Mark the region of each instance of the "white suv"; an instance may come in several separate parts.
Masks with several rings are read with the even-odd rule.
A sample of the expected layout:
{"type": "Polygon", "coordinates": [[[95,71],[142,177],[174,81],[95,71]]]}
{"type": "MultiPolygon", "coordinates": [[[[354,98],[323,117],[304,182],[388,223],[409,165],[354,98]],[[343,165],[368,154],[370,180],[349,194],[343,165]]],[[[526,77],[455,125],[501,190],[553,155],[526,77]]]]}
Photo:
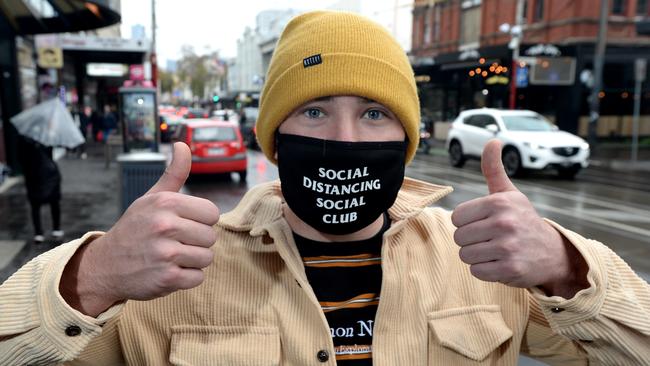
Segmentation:
{"type": "Polygon", "coordinates": [[[587,167],[590,153],[589,144],[583,139],[567,132],[561,131],[542,116],[533,111],[521,110],[503,110],[483,108],[464,111],[454,121],[449,132],[446,143],[451,165],[458,167],[462,167],[468,158],[480,158],[483,149],[488,140],[496,138],[502,141],[503,145],[502,159],[508,176],[515,176],[528,169],[539,170],[549,168],[555,168],[561,177],[572,178],[583,168],[587,167]]]}

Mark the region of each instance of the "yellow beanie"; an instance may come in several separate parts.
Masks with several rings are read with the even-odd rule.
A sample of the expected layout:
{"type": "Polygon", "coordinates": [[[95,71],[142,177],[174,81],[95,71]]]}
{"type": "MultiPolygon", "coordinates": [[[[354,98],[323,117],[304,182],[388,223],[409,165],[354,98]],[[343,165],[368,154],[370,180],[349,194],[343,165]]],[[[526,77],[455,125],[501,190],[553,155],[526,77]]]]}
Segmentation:
{"type": "Polygon", "coordinates": [[[380,25],[364,17],[351,13],[328,11],[314,11],[297,16],[288,23],[278,42],[271,60],[260,102],[260,109],[256,127],[257,139],[262,150],[270,161],[275,162],[275,130],[297,108],[307,102],[320,97],[342,95],[354,95],[371,99],[389,108],[402,123],[409,141],[405,162],[410,162],[415,154],[419,141],[419,131],[420,113],[418,96],[412,69],[405,52],[393,37],[380,25]]]}

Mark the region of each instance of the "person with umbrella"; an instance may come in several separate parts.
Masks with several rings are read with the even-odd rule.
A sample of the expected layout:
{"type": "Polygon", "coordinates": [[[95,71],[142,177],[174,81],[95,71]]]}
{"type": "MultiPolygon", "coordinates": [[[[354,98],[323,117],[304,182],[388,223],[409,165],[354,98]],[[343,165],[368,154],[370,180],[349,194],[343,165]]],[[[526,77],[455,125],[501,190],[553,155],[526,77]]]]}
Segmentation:
{"type": "Polygon", "coordinates": [[[44,233],[41,221],[41,207],[46,204],[49,204],[52,218],[52,237],[57,239],[62,237],[64,233],[61,229],[60,220],[61,176],[60,172],[52,156],[53,149],[27,137],[19,136],[18,143],[19,161],[23,169],[24,179],[31,210],[31,217],[35,235],[33,240],[37,243],[41,243],[45,240],[44,233]]]}
{"type": "Polygon", "coordinates": [[[40,213],[42,205],[50,204],[52,219],[52,237],[56,239],[61,238],[64,234],[60,226],[61,174],[52,156],[53,146],[61,146],[72,148],[84,142],[84,138],[76,127],[70,113],[58,99],[51,99],[32,108],[25,110],[11,119],[20,134],[18,142],[19,161],[23,169],[24,178],[31,210],[31,216],[35,234],[34,242],[39,243],[45,240],[40,213]]]}

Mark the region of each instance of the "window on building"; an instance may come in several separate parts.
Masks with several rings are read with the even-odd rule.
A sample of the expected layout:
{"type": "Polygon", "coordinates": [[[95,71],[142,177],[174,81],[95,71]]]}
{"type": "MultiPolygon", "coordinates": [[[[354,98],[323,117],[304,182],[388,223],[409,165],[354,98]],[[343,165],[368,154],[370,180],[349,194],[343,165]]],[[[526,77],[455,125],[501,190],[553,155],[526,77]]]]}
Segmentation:
{"type": "Polygon", "coordinates": [[[533,13],[533,20],[534,22],[543,20],[544,18],[544,0],[535,0],[535,3],[533,13]]]}
{"type": "Polygon", "coordinates": [[[480,2],[472,1],[465,1],[461,9],[460,36],[461,45],[477,43],[478,44],[480,36],[481,10],[480,2]]]}
{"type": "Polygon", "coordinates": [[[612,14],[617,15],[625,15],[626,11],[626,6],[627,0],[613,0],[612,3],[612,8],[611,10],[612,14]]]}
{"type": "Polygon", "coordinates": [[[528,23],[528,15],[529,1],[532,1],[530,0],[524,0],[523,7],[523,22],[524,24],[528,23]]]}
{"type": "Polygon", "coordinates": [[[431,8],[427,7],[425,11],[424,18],[424,44],[427,45],[431,43],[432,28],[431,25],[431,8]]]}
{"type": "Polygon", "coordinates": [[[648,13],[648,1],[646,0],[637,0],[637,3],[636,14],[640,16],[646,16],[648,13]]]}
{"type": "Polygon", "coordinates": [[[438,3],[438,5],[434,5],[434,31],[433,38],[435,42],[439,42],[440,41],[441,19],[441,7],[438,3]]]}

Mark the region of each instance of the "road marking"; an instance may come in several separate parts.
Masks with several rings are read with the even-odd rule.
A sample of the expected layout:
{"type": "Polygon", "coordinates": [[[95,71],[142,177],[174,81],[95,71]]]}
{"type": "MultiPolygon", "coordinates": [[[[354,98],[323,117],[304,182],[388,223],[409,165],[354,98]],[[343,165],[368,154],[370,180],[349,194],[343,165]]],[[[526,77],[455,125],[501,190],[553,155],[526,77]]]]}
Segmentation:
{"type": "MultiPolygon", "coordinates": [[[[650,210],[643,209],[629,206],[629,205],[617,203],[613,201],[600,198],[596,199],[583,194],[577,195],[575,193],[563,192],[556,189],[550,189],[518,181],[512,183],[514,183],[517,188],[526,193],[539,193],[564,199],[572,200],[578,202],[590,204],[595,206],[604,207],[608,209],[615,209],[645,217],[650,217],[650,210]]],[[[439,168],[428,166],[426,172],[436,172],[459,176],[462,178],[470,178],[479,180],[483,179],[482,175],[468,172],[450,170],[446,170],[439,168]]],[[[421,169],[410,170],[423,173],[421,169]]],[[[456,185],[468,183],[462,182],[455,182],[456,185]]]]}
{"type": "Polygon", "coordinates": [[[0,240],[0,270],[1,270],[8,266],[14,258],[21,250],[25,246],[26,242],[25,240],[0,240]]]}
{"type": "MultiPolygon", "coordinates": [[[[560,208],[540,203],[530,201],[535,207],[562,215],[574,218],[578,217],[582,220],[596,224],[639,235],[645,238],[640,241],[650,242],[650,230],[644,229],[629,225],[595,217],[589,216],[587,211],[581,210],[573,210],[569,208],[560,208]]],[[[475,183],[466,183],[454,182],[444,179],[436,179],[436,183],[440,182],[444,184],[456,186],[478,194],[482,196],[486,194],[487,188],[475,183]]],[[[418,178],[422,179],[423,177],[418,178]]]]}

